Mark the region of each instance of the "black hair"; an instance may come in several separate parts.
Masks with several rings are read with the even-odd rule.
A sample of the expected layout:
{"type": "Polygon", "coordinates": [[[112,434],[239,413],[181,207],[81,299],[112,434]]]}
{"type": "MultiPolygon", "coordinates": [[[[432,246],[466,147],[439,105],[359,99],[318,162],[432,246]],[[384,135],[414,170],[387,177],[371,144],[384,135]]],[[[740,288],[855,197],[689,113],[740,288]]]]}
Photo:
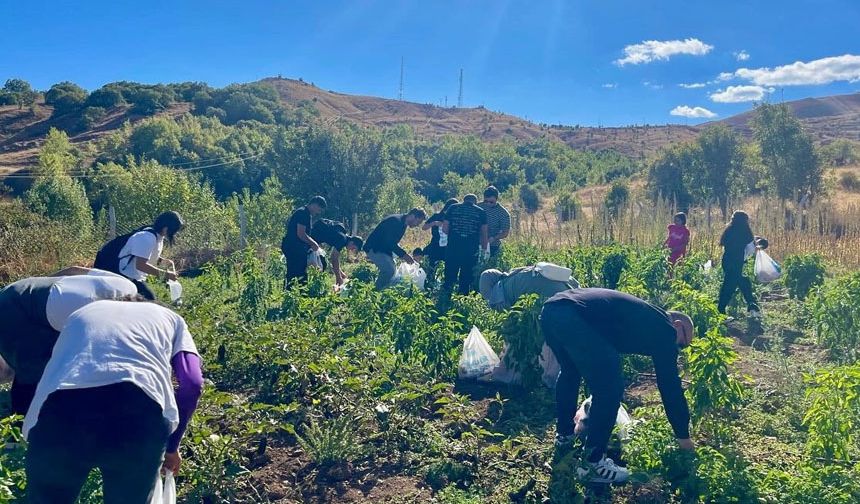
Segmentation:
{"type": "Polygon", "coordinates": [[[682,225],[686,225],[687,221],[687,217],[685,213],[683,212],[679,212],[674,215],[674,219],[676,220],[680,220],[682,225]]]}
{"type": "Polygon", "coordinates": [[[465,203],[470,203],[474,204],[477,203],[477,196],[471,193],[464,196],[463,201],[465,203]]]}
{"type": "Polygon", "coordinates": [[[184,228],[185,224],[180,214],[175,211],[169,211],[161,214],[154,220],[153,227],[156,232],[160,233],[162,229],[167,228],[167,232],[166,236],[168,244],[172,246],[175,242],[175,235],[184,228]]]}
{"type": "Polygon", "coordinates": [[[484,198],[484,199],[491,198],[498,198],[500,193],[498,189],[495,186],[491,185],[485,189],[483,194],[484,198]]]}
{"type": "Polygon", "coordinates": [[[347,239],[347,245],[351,242],[355,244],[357,249],[359,250],[363,249],[364,241],[361,236],[356,235],[354,236],[349,236],[347,239]]]}
{"type": "Polygon", "coordinates": [[[411,215],[415,217],[419,218],[423,220],[427,217],[425,210],[422,208],[415,207],[417,208],[412,208],[408,213],[407,215],[411,215]]]}
{"type": "MultiPolygon", "coordinates": [[[[732,216],[730,221],[726,226],[721,236],[720,241],[721,245],[726,243],[726,237],[738,233],[738,236],[743,236],[754,237],[749,222],[749,215],[743,211],[735,211],[732,216]]],[[[752,237],[747,242],[753,239],[752,237]]]]}
{"type": "Polygon", "coordinates": [[[441,211],[441,213],[445,213],[452,206],[459,203],[459,200],[456,198],[449,198],[445,203],[441,211]]]}
{"type": "Polygon", "coordinates": [[[314,197],[310,199],[308,205],[315,204],[324,209],[327,208],[327,203],[324,197],[322,196],[314,196],[314,197]]]}
{"type": "Polygon", "coordinates": [[[413,256],[418,255],[425,255],[423,250],[421,247],[417,247],[413,250],[412,254],[413,256]]]}

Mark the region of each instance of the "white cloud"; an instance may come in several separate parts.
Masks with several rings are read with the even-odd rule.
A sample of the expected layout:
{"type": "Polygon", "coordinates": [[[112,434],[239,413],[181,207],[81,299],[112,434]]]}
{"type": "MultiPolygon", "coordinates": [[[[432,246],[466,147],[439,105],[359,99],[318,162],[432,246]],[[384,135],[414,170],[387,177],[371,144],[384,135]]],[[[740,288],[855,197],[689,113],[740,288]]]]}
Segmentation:
{"type": "Polygon", "coordinates": [[[749,59],[750,59],[750,55],[745,50],[741,50],[733,53],[737,61],[745,61],[749,59]]]}
{"type": "Polygon", "coordinates": [[[860,81],[860,56],[856,55],[847,54],[840,56],[824,58],[807,62],[798,61],[791,64],[772,68],[766,67],[755,69],[742,68],[737,70],[734,75],[760,86],[820,85],[841,81],[855,82],[860,81]]]}
{"type": "Polygon", "coordinates": [[[702,88],[706,87],[706,83],[682,83],[678,86],[685,89],[695,89],[702,88]]]}
{"type": "Polygon", "coordinates": [[[675,55],[682,54],[702,56],[713,50],[713,46],[706,44],[699,40],[694,38],[688,38],[684,40],[676,40],[664,41],[650,40],[637,44],[629,45],[624,48],[625,57],[615,61],[615,64],[622,66],[629,64],[642,64],[660,60],[664,61],[675,55]]]}
{"type": "Polygon", "coordinates": [[[601,86],[601,87],[607,89],[613,89],[618,87],[617,83],[606,83],[601,86]]]}
{"type": "Polygon", "coordinates": [[[724,90],[719,90],[711,94],[710,99],[715,102],[722,103],[738,103],[755,101],[759,101],[763,99],[766,93],[773,92],[773,88],[765,88],[760,86],[746,85],[740,86],[729,86],[724,90]]]}
{"type": "Polygon", "coordinates": [[[689,118],[713,118],[717,116],[717,114],[709,110],[702,107],[691,107],[684,105],[682,106],[678,106],[671,110],[670,114],[674,116],[679,116],[689,118]]]}
{"type": "Polygon", "coordinates": [[[734,79],[735,75],[733,72],[721,72],[713,82],[721,82],[730,80],[734,79]]]}
{"type": "Polygon", "coordinates": [[[646,87],[653,90],[658,90],[663,89],[664,86],[661,84],[653,83],[649,81],[643,81],[642,84],[646,87]]]}

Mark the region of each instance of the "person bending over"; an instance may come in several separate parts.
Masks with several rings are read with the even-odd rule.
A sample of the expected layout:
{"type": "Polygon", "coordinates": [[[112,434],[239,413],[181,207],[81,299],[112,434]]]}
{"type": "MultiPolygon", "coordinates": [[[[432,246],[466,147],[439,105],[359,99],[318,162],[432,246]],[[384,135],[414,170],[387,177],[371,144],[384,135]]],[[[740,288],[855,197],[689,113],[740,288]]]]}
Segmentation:
{"type": "Polygon", "coordinates": [[[60,334],[24,422],[23,434],[28,441],[26,457],[27,495],[31,504],[71,504],[75,502],[91,470],[98,467],[102,474],[104,502],[108,504],[149,504],[160,468],[177,473],[181,463],[179,452],[180,441],[201,395],[203,383],[200,357],[183,318],[169,309],[136,296],[122,300],[105,300],[93,302],[72,314],[60,334]],[[174,377],[179,387],[174,390],[174,377]]]}
{"type": "Polygon", "coordinates": [[[390,285],[396,271],[394,260],[394,253],[408,264],[414,264],[414,260],[399,244],[405,233],[407,228],[419,227],[426,218],[426,212],[420,208],[414,208],[405,214],[394,214],[383,219],[370,234],[365,242],[364,249],[368,258],[378,269],[378,274],[375,286],[377,290],[385,289],[390,285]]]}
{"type": "MultiPolygon", "coordinates": [[[[342,270],[340,262],[342,251],[345,249],[350,252],[356,252],[362,249],[363,245],[363,239],[359,236],[351,236],[347,234],[345,224],[327,219],[320,219],[312,225],[311,237],[319,245],[327,244],[331,247],[330,260],[335,277],[337,286],[342,286],[348,277],[342,270]]],[[[324,267],[326,263],[323,258],[324,267]]]]}
{"type": "Polygon", "coordinates": [[[36,387],[49,360],[60,332],[73,312],[97,300],[110,299],[136,294],[138,290],[134,283],[124,277],[104,271],[75,267],[58,272],[64,274],[51,277],[32,277],[19,280],[0,290],[0,348],[0,355],[14,372],[10,389],[12,413],[25,415],[35,394],[36,387]]]}
{"type": "Polygon", "coordinates": [[[580,379],[584,378],[593,398],[585,441],[585,457],[583,465],[577,471],[580,478],[597,483],[623,483],[629,476],[629,472],[604,456],[624,390],[621,354],[649,355],[653,360],[658,387],[669,422],[682,450],[694,449],[689,430],[689,410],[679,376],[677,362],[679,348],[690,344],[693,336],[693,325],[689,317],[679,312],[667,312],[629,294],[607,289],[587,288],[566,290],[553,296],[544,304],[541,315],[541,326],[546,342],[558,359],[561,369],[556,389],[557,415],[557,444],[564,445],[573,441],[575,428],[574,417],[577,409],[580,379]]]}
{"type": "Polygon", "coordinates": [[[286,281],[288,285],[294,281],[305,283],[307,279],[308,252],[319,250],[319,244],[311,237],[312,219],[323,212],[327,206],[326,200],[321,196],[315,196],[304,206],[294,211],[287,224],[287,230],[281,244],[281,249],[287,264],[286,281]]]}

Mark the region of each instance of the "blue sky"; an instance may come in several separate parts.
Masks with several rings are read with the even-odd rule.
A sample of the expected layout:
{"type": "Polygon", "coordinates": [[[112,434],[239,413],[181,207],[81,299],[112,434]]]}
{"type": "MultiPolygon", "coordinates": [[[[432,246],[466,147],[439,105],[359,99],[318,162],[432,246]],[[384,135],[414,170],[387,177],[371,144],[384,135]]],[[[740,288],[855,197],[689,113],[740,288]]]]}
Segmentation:
{"type": "Polygon", "coordinates": [[[277,75],[303,79],[323,88],[342,92],[396,98],[402,57],[405,62],[404,99],[426,103],[457,103],[459,69],[464,69],[464,106],[479,105],[546,123],[601,125],[696,123],[745,111],[758,99],[775,101],[860,91],[860,0],[789,0],[663,1],[626,0],[326,1],[125,1],[31,2],[9,0],[0,19],[0,80],[20,76],[42,90],[59,81],[70,80],[90,90],[119,79],[146,82],[204,81],[217,86],[277,75]]]}

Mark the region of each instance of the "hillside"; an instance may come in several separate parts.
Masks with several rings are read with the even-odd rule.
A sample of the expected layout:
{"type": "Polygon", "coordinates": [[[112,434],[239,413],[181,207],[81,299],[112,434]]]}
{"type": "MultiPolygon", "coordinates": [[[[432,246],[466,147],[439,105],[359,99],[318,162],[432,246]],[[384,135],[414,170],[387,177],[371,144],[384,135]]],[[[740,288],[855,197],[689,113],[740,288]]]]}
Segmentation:
{"type": "MultiPolygon", "coordinates": [[[[290,109],[311,103],[318,110],[320,119],[326,123],[344,120],[365,126],[386,127],[401,124],[409,125],[419,137],[431,138],[446,135],[472,135],[486,141],[527,141],[542,137],[555,138],[576,149],[613,150],[632,158],[644,158],[665,145],[694,138],[703,126],[665,125],[660,126],[596,127],[568,126],[539,124],[481,107],[471,108],[444,107],[375,97],[344,94],[325,90],[304,81],[280,78],[270,78],[260,81],[273,87],[284,104],[290,109]]],[[[37,102],[32,111],[11,106],[0,107],[0,174],[21,170],[33,164],[41,142],[50,128],[75,129],[68,118],[52,116],[52,107],[37,102]]],[[[818,142],[826,143],[841,137],[860,140],[860,93],[849,95],[805,99],[788,103],[818,142]]],[[[125,121],[138,121],[146,117],[132,112],[128,105],[108,109],[107,114],[86,130],[72,135],[72,142],[79,144],[97,139],[122,126],[125,121]]],[[[750,134],[751,111],[720,121],[745,134],[750,134]]],[[[192,110],[191,102],[178,102],[170,106],[163,114],[177,116],[192,110]]]]}

